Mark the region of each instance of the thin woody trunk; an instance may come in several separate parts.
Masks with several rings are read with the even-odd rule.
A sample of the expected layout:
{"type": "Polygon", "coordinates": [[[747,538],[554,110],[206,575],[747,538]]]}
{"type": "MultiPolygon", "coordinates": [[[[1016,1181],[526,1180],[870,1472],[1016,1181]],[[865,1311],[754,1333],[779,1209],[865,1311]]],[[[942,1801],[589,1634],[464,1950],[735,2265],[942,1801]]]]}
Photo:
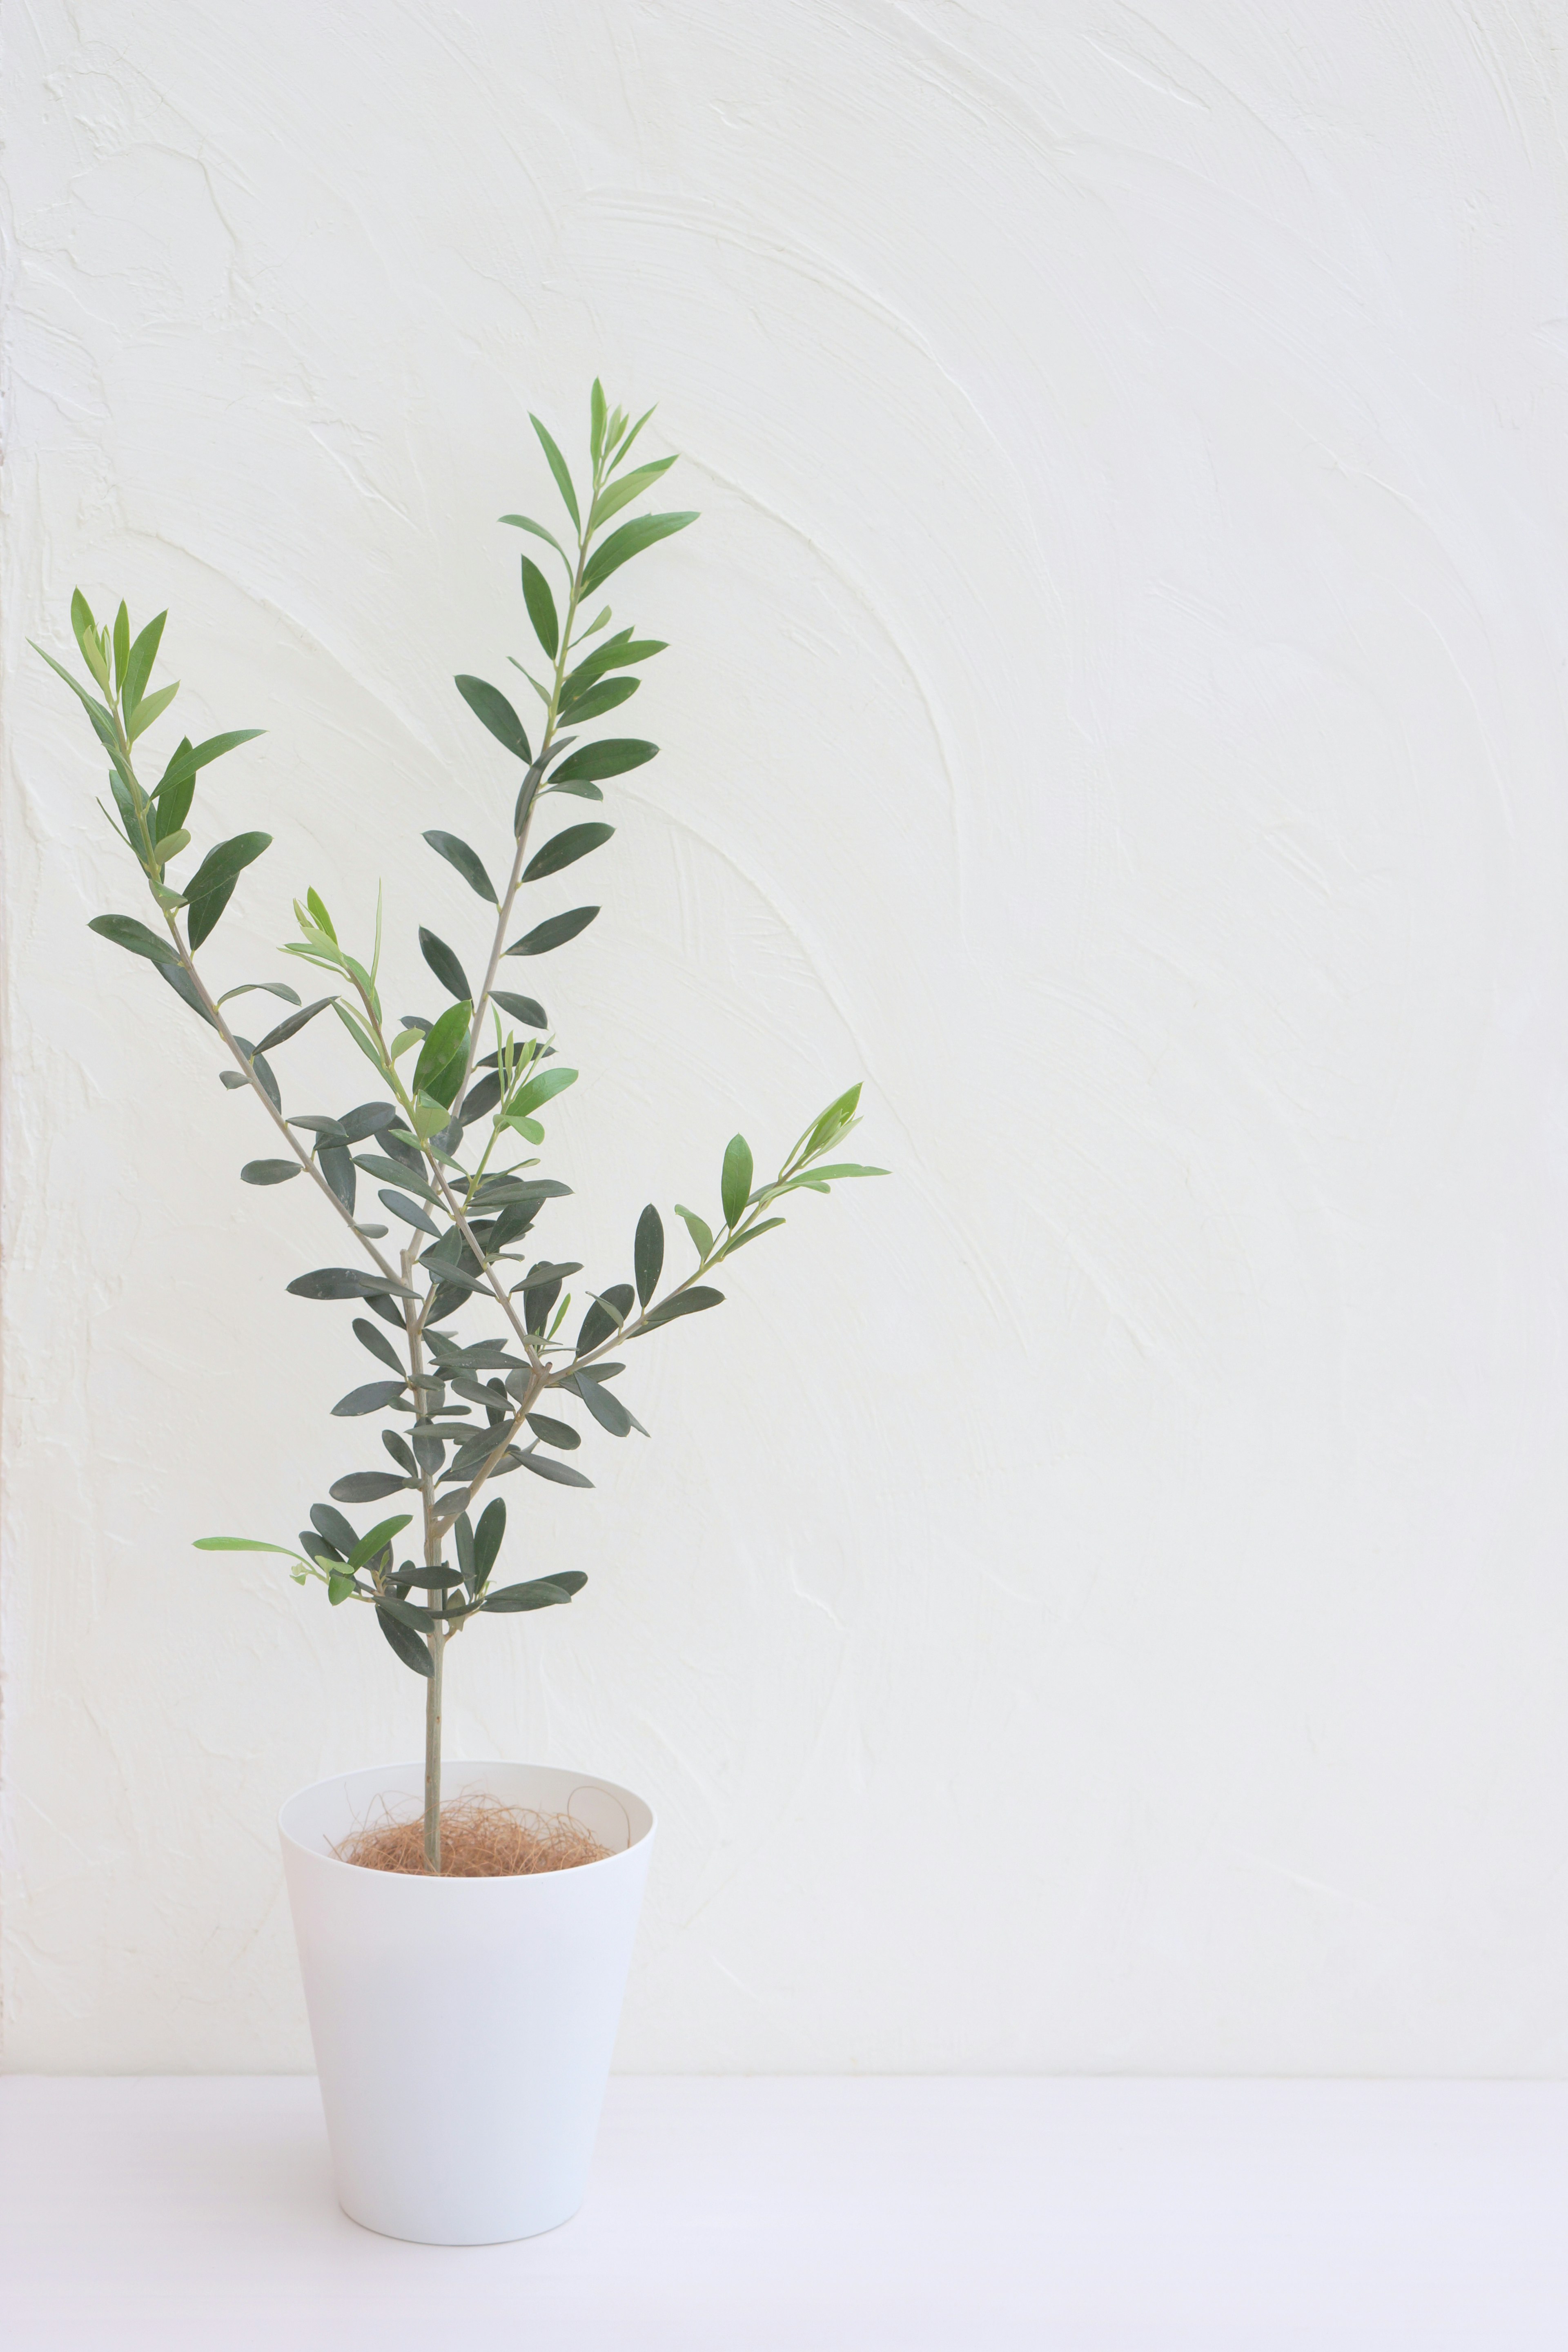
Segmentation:
{"type": "Polygon", "coordinates": [[[424,1852],[427,1872],[439,1875],[441,1868],[440,1802],[443,1655],[447,1639],[445,1628],[433,1628],[428,1638],[433,1671],[426,1685],[426,1749],[424,1824],[424,1852]]]}

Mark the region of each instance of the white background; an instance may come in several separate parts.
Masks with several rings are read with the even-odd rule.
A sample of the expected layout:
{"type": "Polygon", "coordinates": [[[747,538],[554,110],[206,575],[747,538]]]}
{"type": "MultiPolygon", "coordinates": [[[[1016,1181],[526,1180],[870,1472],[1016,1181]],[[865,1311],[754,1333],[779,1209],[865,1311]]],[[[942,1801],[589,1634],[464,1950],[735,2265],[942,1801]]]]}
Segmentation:
{"type": "MultiPolygon", "coordinates": [[[[281,974],[289,898],[310,882],[366,938],[381,878],[390,911],[388,997],[433,1012],[421,919],[477,957],[482,912],[418,839],[447,824],[495,857],[517,772],[449,683],[526,649],[514,534],[499,514],[552,495],[527,421],[534,408],[576,454],[590,378],[658,413],[700,525],[623,575],[623,615],[672,642],[649,669],[632,730],[666,748],[610,788],[617,839],[538,910],[602,898],[600,922],[560,957],[526,967],[584,1080],[550,1119],[549,1167],[579,1189],[540,1234],[602,1284],[626,1273],[643,1201],[712,1211],[723,1141],[738,1126],[763,1160],[851,1078],[867,1080],[858,1146],[891,1180],[808,1200],[736,1264],[722,1312],[647,1342],[624,1391],[654,1442],[590,1443],[594,1496],[509,1489],[517,1572],[581,1565],[592,1581],[562,1612],[480,1630],[452,1654],[448,1752],[534,1757],[635,1784],[663,1819],[619,2062],[631,2069],[1554,2073],[1568,2063],[1563,16],[1552,7],[1268,0],[482,0],[468,8],[9,0],[4,26],[9,271],[4,579],[5,730],[5,2063],[15,2069],[296,2069],[310,2063],[272,1822],[292,1788],[340,1768],[413,1752],[420,1690],[360,1614],[189,1541],[216,1528],[289,1538],[365,1444],[325,1409],[365,1370],[342,1311],[284,1295],[299,1270],[340,1256],[336,1229],[301,1189],[257,1193],[237,1181],[268,1133],[172,995],[83,928],[141,888],[93,807],[102,762],[79,715],[24,644],[68,646],[68,604],[168,605],[167,674],[185,681],[151,743],[264,725],[261,742],[207,772],[198,841],[260,824],[276,847],[247,876],[205,960],[222,983],[281,974]]],[[[279,1055],[297,1108],[340,1107],[370,1090],[325,1021],[279,1055]]]]}

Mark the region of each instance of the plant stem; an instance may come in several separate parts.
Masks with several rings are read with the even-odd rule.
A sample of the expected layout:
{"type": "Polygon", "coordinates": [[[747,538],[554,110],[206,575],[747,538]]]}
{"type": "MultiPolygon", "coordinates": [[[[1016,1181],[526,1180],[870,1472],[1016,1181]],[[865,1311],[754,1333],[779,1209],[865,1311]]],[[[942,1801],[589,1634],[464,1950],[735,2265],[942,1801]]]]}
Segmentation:
{"type": "Polygon", "coordinates": [[[426,1748],[424,1809],[424,1853],[427,1873],[441,1874],[441,1845],[440,1821],[443,1656],[447,1635],[445,1626],[433,1628],[428,1638],[433,1670],[426,1686],[426,1748]]]}

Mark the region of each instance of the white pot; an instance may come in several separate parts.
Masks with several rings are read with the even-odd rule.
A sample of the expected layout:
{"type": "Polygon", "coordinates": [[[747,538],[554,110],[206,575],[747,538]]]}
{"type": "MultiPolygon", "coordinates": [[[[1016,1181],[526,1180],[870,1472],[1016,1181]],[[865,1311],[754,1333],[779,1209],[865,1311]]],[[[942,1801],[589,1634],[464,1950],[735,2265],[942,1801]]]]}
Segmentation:
{"type": "Polygon", "coordinates": [[[569,1771],[512,1763],[444,1763],[443,1798],[473,1791],[547,1812],[574,1812],[612,1853],[605,1860],[541,1875],[465,1879],[386,1874],[339,1862],[330,1849],[386,1805],[402,1817],[422,1807],[423,1766],[389,1766],[342,1775],[299,1791],[279,1815],[284,1862],[340,2202],[352,2219],[386,2236],[439,2244],[489,2243],[529,2236],[565,2222],[581,2204],[607,2077],[655,1827],[652,1810],[625,1789],[569,1771]]]}

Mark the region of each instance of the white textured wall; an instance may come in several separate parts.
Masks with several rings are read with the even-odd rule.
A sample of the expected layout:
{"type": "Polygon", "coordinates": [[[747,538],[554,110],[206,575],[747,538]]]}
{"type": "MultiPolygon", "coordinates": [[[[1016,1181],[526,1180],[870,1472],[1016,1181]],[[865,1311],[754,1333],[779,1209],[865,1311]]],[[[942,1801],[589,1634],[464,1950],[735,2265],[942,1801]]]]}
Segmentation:
{"type": "MultiPolygon", "coordinates": [[[[13,2068],[298,2068],[309,2063],[271,1822],[280,1797],[330,1769],[411,1751],[420,1695],[363,1620],[192,1536],[216,1527],[289,1534],[341,1460],[324,1409],[363,1369],[342,1312],[285,1297],[292,1273],[339,1255],[324,1211],[247,1191],[254,1109],[219,1091],[203,1032],[85,919],[133,904],[93,803],[100,762],[62,692],[23,649],[60,645],[72,583],[169,607],[185,724],[265,725],[266,741],[214,771],[208,823],[264,824],[279,845],[244,885],[210,960],[226,981],[278,971],[289,897],[309,881],[363,926],[383,876],[393,912],[391,996],[424,1003],[417,919],[471,947],[478,905],[417,841],[442,823],[493,845],[515,782],[448,682],[522,646],[516,543],[492,519],[547,495],[524,412],[578,418],[596,368],[614,395],[658,401],[699,528],[626,574],[629,609],[672,646],[635,715],[667,747],[657,765],[610,790],[618,841],[591,869],[606,914],[577,948],[531,968],[584,1084],[553,1118],[553,1165],[582,1189],[551,1228],[604,1281],[623,1272],[642,1202],[715,1197],[718,1152],[737,1125],[763,1151],[864,1073],[868,1151],[895,1179],[808,1202],[739,1262],[723,1313],[643,1352],[627,1390],[653,1444],[597,1447],[595,1497],[519,1492],[542,1557],[593,1582],[572,1612],[482,1631],[453,1654],[452,1747],[597,1768],[636,1783],[665,1822],[620,2062],[632,2068],[1559,2071],[1568,2063],[1568,177],[1563,13],[1544,5],[1188,0],[12,0],[3,12],[10,229],[6,506],[5,2060],[13,2068]]],[[[321,1026],[287,1050],[297,1100],[364,1090],[321,1026]]]]}

